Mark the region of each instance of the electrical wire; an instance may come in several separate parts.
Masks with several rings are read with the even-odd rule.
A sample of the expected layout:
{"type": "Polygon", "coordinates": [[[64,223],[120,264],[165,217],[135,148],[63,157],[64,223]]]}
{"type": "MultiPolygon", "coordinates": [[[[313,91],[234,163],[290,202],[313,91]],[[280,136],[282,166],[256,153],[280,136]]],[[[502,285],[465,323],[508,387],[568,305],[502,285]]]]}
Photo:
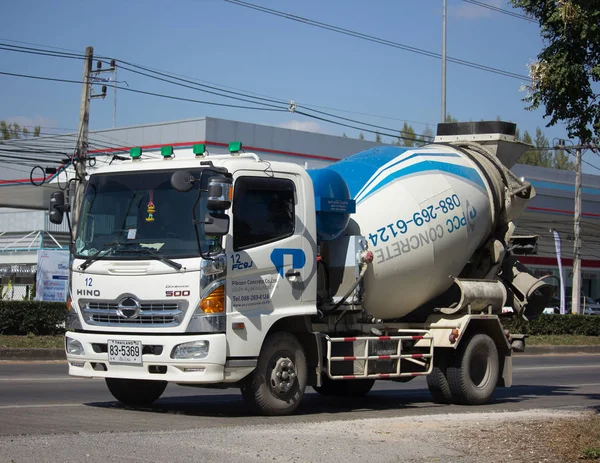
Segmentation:
{"type": "MultiPolygon", "coordinates": [[[[211,94],[223,97],[255,104],[261,104],[270,107],[285,110],[287,110],[279,105],[288,103],[285,102],[277,102],[278,105],[256,101],[250,99],[233,96],[206,89],[198,88],[198,84],[192,82],[194,86],[157,76],[126,67],[121,65],[119,68],[133,73],[175,85],[211,94]]],[[[265,100],[264,98],[252,97],[261,100],[265,100]]],[[[165,74],[159,73],[163,76],[165,74]]]]}
{"type": "MultiPolygon", "coordinates": [[[[144,76],[176,85],[212,94],[223,97],[256,104],[263,106],[275,108],[281,111],[286,111],[282,107],[263,102],[265,101],[280,104],[288,104],[284,101],[278,99],[257,97],[239,92],[233,92],[216,87],[203,84],[171,75],[142,66],[127,62],[123,60],[117,60],[121,63],[125,63],[138,69],[131,69],[121,64],[118,68],[144,76]],[[140,69],[160,75],[169,78],[167,79],[136,70],[140,69]],[[184,82],[194,85],[191,86],[180,82],[184,82]],[[213,89],[218,91],[207,90],[207,88],[213,89]]],[[[391,128],[347,118],[315,109],[305,104],[305,109],[339,119],[372,127],[395,132],[396,130],[391,128]]],[[[26,48],[28,53],[41,54],[47,54],[51,56],[60,56],[59,52],[45,53],[46,50],[40,48],[22,47],[17,47],[20,49],[14,51],[23,51],[21,49],[26,48]]],[[[400,135],[388,135],[396,138],[422,142],[433,137],[423,134],[414,134],[422,138],[413,138],[402,136],[399,129],[400,135]]],[[[264,109],[262,108],[252,107],[232,106],[241,109],[264,109]]],[[[198,100],[182,99],[186,101],[200,102],[198,100]]],[[[147,93],[155,96],[159,96],[159,94],[147,92],[147,93]]],[[[80,57],[84,55],[77,54],[76,57],[80,57]]],[[[14,45],[0,44],[1,45],[13,46],[14,45]]],[[[130,88],[129,91],[137,91],[130,88]]],[[[119,88],[128,89],[124,87],[116,87],[119,88]]],[[[93,82],[97,85],[101,83],[93,82]]],[[[137,93],[143,93],[138,90],[137,93]]],[[[205,104],[211,104],[206,101],[205,104]]]]}
{"type": "Polygon", "coordinates": [[[538,22],[532,18],[522,14],[512,11],[491,5],[487,3],[482,2],[473,0],[462,0],[467,3],[468,3],[496,12],[527,21],[534,23],[538,22]]]}
{"type": "Polygon", "coordinates": [[[196,103],[209,105],[213,105],[223,107],[227,107],[241,109],[257,110],[279,112],[287,112],[287,109],[277,109],[265,107],[265,108],[230,104],[206,101],[187,98],[180,97],[153,92],[144,91],[120,86],[116,86],[117,89],[130,92],[135,93],[153,96],[162,98],[196,103]]]}
{"type": "MultiPolygon", "coordinates": [[[[226,2],[235,5],[240,6],[264,13],[280,17],[330,31],[391,47],[433,58],[442,59],[442,55],[438,53],[399,43],[344,28],[276,10],[257,5],[240,0],[223,0],[226,2]]],[[[496,74],[521,80],[529,80],[531,79],[527,76],[460,59],[447,56],[446,61],[472,68],[496,74]]]]}
{"type": "MultiPolygon", "coordinates": [[[[278,102],[283,104],[287,102],[282,99],[259,93],[234,87],[216,84],[216,83],[195,78],[175,73],[168,74],[164,71],[158,69],[140,65],[123,60],[116,60],[122,63],[144,70],[173,78],[183,78],[182,81],[229,93],[251,98],[264,97],[264,101],[278,102]],[[237,92],[233,92],[227,89],[237,90],[237,92]]],[[[305,103],[302,106],[311,110],[318,108],[327,110],[359,115],[376,118],[392,120],[434,127],[435,123],[418,121],[395,117],[373,114],[351,110],[305,103]]],[[[33,45],[37,47],[46,47],[46,49],[25,47],[19,47],[20,49],[37,50],[41,50],[41,52],[52,52],[49,49],[61,50],[75,52],[68,55],[76,55],[84,57],[84,55],[76,52],[75,50],[22,41],[0,38],[3,42],[9,42],[20,43],[28,45],[33,45]]],[[[9,47],[17,47],[10,44],[0,44],[9,47]]],[[[101,57],[108,63],[111,58],[101,57]]],[[[74,129],[66,129],[74,132],[74,129]]],[[[15,52],[20,50],[11,50],[15,52]]]]}

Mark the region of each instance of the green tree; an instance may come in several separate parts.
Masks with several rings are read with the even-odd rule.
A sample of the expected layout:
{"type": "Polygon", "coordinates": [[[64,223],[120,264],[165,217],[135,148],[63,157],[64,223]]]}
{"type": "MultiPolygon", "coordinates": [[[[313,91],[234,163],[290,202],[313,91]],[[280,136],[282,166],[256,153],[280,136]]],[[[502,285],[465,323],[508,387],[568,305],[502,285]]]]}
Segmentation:
{"type": "Polygon", "coordinates": [[[426,125],[426,126],[422,133],[418,138],[418,141],[416,142],[417,146],[423,146],[427,144],[432,143],[434,138],[435,138],[435,134],[432,128],[428,125],[426,125]]]}
{"type": "Polygon", "coordinates": [[[395,144],[399,146],[411,147],[415,146],[416,137],[415,132],[412,126],[406,122],[404,122],[403,126],[399,133],[399,136],[395,144]]]}
{"type": "MultiPolygon", "coordinates": [[[[24,138],[28,138],[31,134],[29,130],[25,127],[21,127],[20,125],[15,122],[10,123],[2,120],[0,122],[0,139],[4,140],[24,138]]],[[[34,127],[33,136],[37,137],[40,135],[41,127],[39,126],[34,127]]]]}
{"type": "Polygon", "coordinates": [[[540,128],[537,126],[534,141],[528,131],[525,131],[522,142],[535,147],[526,152],[519,161],[521,164],[525,164],[543,167],[551,167],[552,161],[552,154],[550,149],[548,140],[545,136],[540,128]]]}
{"type": "Polygon", "coordinates": [[[575,166],[574,162],[570,161],[570,156],[561,149],[557,149],[554,151],[554,155],[551,162],[551,167],[562,170],[575,170],[575,166]]]}
{"type": "Polygon", "coordinates": [[[545,118],[549,118],[548,126],[552,126],[561,121],[565,123],[570,137],[587,144],[593,137],[600,135],[600,95],[597,91],[597,83],[600,79],[600,9],[598,0],[583,1],[579,0],[511,0],[512,5],[522,9],[526,14],[539,22],[544,45],[535,62],[529,66],[531,83],[525,87],[529,91],[524,99],[529,105],[527,109],[545,108],[545,118]]]}
{"type": "Polygon", "coordinates": [[[377,131],[376,133],[375,140],[376,143],[382,143],[382,139],[381,134],[380,135],[377,131]]]}
{"type": "Polygon", "coordinates": [[[549,146],[549,142],[543,133],[540,127],[536,127],[536,131],[534,143],[537,150],[539,154],[539,165],[545,167],[550,167],[552,159],[552,155],[549,146]]]}
{"type": "MultiPolygon", "coordinates": [[[[533,149],[530,149],[522,155],[518,162],[521,164],[532,165],[539,165],[538,162],[537,151],[533,149]]],[[[528,131],[526,130],[523,135],[522,142],[529,145],[533,145],[533,141],[528,131]]]]}
{"type": "Polygon", "coordinates": [[[361,131],[359,134],[359,138],[360,140],[364,140],[365,138],[363,133],[361,131]]]}
{"type": "Polygon", "coordinates": [[[549,167],[562,170],[574,170],[574,163],[569,160],[569,155],[562,150],[552,150],[548,140],[543,133],[540,127],[536,127],[535,139],[534,141],[528,131],[524,131],[522,142],[535,147],[527,151],[519,160],[519,164],[524,164],[545,167],[549,167]]]}
{"type": "Polygon", "coordinates": [[[459,122],[457,118],[452,117],[450,113],[447,113],[446,115],[445,122],[450,123],[455,123],[459,122]]]}

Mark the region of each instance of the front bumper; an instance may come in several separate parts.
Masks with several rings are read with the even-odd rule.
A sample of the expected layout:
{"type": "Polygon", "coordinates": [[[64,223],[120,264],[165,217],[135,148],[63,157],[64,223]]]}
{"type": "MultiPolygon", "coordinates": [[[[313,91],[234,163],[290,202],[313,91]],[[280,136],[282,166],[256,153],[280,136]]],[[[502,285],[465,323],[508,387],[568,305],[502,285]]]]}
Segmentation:
{"type": "Polygon", "coordinates": [[[67,359],[69,366],[69,374],[73,376],[92,378],[112,378],[156,380],[185,384],[205,384],[227,382],[235,380],[234,375],[227,374],[225,369],[226,357],[226,334],[198,335],[172,335],[174,336],[104,334],[73,332],[67,332],[65,336],[78,341],[83,345],[84,351],[83,355],[72,355],[67,353],[67,359]],[[114,364],[109,363],[106,347],[108,339],[141,341],[143,348],[142,365],[114,364]],[[209,341],[209,348],[208,355],[200,360],[184,359],[171,359],[171,353],[177,345],[194,341],[209,341]]]}

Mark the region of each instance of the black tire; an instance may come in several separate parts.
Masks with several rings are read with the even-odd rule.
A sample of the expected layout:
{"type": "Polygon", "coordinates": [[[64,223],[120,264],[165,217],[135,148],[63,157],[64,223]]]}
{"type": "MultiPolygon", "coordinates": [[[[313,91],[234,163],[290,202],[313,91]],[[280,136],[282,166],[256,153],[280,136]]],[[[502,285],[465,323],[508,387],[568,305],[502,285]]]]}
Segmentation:
{"type": "Polygon", "coordinates": [[[499,372],[499,359],[497,347],[492,339],[487,334],[476,334],[460,346],[453,363],[447,370],[447,378],[453,398],[456,403],[467,405],[478,405],[488,403],[492,396],[498,382],[499,372]]]}
{"type": "Polygon", "coordinates": [[[333,380],[324,374],[322,376],[322,385],[319,387],[313,385],[313,389],[318,393],[325,396],[330,396],[346,398],[357,398],[366,396],[372,388],[376,380],[370,379],[340,380],[333,380]]]}
{"type": "Polygon", "coordinates": [[[129,379],[105,378],[108,388],[114,398],[126,405],[131,406],[146,406],[150,405],[158,399],[164,391],[167,385],[167,381],[138,380],[129,379]]]}
{"type": "Polygon", "coordinates": [[[436,349],[434,352],[434,365],[431,373],[426,378],[428,387],[431,394],[433,402],[437,404],[449,404],[453,403],[453,398],[447,378],[447,369],[449,364],[452,359],[452,353],[447,349],[436,349]]]}
{"type": "Polygon", "coordinates": [[[260,353],[256,369],[242,381],[241,388],[242,396],[251,409],[259,414],[273,416],[287,415],[294,412],[303,398],[307,379],[307,366],[305,352],[296,337],[288,333],[280,332],[269,335],[265,340],[260,353]],[[277,385],[277,380],[281,381],[277,385]]]}

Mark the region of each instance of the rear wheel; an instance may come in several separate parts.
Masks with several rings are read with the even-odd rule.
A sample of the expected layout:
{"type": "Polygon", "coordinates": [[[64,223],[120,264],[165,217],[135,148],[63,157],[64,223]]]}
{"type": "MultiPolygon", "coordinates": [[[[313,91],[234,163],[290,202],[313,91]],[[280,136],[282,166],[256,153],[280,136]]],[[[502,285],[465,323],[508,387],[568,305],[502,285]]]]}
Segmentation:
{"type": "Polygon", "coordinates": [[[434,403],[439,404],[450,404],[453,402],[453,398],[447,378],[447,369],[452,357],[451,358],[452,352],[449,352],[448,349],[438,350],[434,353],[434,365],[431,373],[427,377],[427,384],[434,403]]]}
{"type": "Polygon", "coordinates": [[[452,365],[448,367],[447,374],[448,382],[454,401],[461,404],[472,405],[484,404],[489,402],[498,382],[499,374],[499,359],[497,347],[492,339],[487,334],[477,334],[462,344],[452,365]]]}
{"type": "Polygon", "coordinates": [[[313,389],[320,394],[325,396],[344,397],[351,397],[355,398],[359,397],[363,397],[369,393],[373,386],[375,381],[371,379],[341,380],[333,380],[324,374],[322,377],[322,386],[313,386],[313,389]]]}
{"type": "Polygon", "coordinates": [[[167,381],[138,380],[130,379],[107,378],[105,380],[109,390],[114,398],[126,405],[131,406],[145,406],[150,405],[158,399],[164,391],[167,385],[167,381]]]}
{"type": "Polygon", "coordinates": [[[306,385],[307,371],[306,357],[303,349],[296,337],[288,333],[280,332],[268,336],[265,340],[259,356],[257,367],[251,374],[242,381],[241,389],[242,395],[247,404],[256,412],[265,415],[286,415],[294,412],[303,397],[306,385]]]}

